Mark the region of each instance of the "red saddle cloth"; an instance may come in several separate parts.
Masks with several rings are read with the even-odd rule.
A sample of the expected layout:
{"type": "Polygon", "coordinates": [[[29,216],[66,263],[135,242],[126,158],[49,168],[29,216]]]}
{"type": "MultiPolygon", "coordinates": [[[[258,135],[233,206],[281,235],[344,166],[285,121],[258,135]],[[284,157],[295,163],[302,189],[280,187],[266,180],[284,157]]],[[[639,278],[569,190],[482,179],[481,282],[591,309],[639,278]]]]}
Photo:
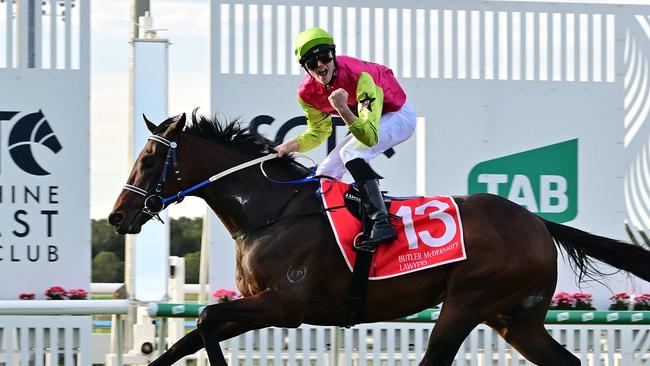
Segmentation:
{"type": "MultiPolygon", "coordinates": [[[[432,197],[421,197],[397,200],[393,198],[389,212],[401,219],[390,219],[398,235],[395,242],[379,245],[374,255],[369,278],[375,280],[388,278],[466,259],[463,237],[462,225],[456,202],[449,196],[436,196],[432,197]]],[[[340,249],[351,272],[357,255],[353,247],[354,238],[362,231],[362,223],[349,212],[346,207],[330,210],[327,214],[340,249]]],[[[327,208],[344,206],[344,195],[350,185],[341,182],[321,179],[323,204],[327,208]]]]}

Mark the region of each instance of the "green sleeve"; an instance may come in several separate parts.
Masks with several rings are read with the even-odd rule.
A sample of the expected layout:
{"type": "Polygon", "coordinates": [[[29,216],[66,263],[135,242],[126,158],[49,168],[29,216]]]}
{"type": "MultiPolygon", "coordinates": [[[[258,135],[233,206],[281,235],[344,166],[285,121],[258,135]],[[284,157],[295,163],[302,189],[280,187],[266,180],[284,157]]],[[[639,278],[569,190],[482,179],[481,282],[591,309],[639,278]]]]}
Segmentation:
{"type": "Polygon", "coordinates": [[[305,152],[314,148],[321,144],[325,139],[331,135],[332,131],[332,116],[311,106],[298,97],[298,101],[302,107],[306,115],[307,123],[307,129],[295,138],[295,140],[299,145],[299,152],[305,152]]]}
{"type": "Polygon", "coordinates": [[[378,140],[378,133],[379,125],[382,113],[384,95],[382,89],[376,85],[372,77],[368,73],[364,72],[360,74],[356,92],[356,99],[358,103],[358,117],[349,127],[350,132],[354,135],[356,139],[368,146],[372,146],[376,144],[378,140]]]}

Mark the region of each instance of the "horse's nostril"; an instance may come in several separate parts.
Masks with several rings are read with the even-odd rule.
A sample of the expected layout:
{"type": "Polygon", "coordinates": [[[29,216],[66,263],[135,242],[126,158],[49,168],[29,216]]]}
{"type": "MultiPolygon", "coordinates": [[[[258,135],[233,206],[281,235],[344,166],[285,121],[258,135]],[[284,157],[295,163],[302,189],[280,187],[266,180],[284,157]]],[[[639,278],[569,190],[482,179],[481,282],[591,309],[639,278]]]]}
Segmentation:
{"type": "Polygon", "coordinates": [[[122,214],[118,212],[113,212],[115,213],[111,213],[108,218],[108,222],[113,226],[116,227],[120,225],[123,219],[123,215],[122,214]]]}

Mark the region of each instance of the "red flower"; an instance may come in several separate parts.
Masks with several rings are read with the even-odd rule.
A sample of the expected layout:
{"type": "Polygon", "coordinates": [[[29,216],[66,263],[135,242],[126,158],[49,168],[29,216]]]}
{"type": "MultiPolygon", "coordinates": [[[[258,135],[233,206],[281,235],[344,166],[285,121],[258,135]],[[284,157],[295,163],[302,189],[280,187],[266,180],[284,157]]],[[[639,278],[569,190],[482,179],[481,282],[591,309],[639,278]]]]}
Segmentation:
{"type": "Polygon", "coordinates": [[[644,294],[634,297],[634,301],[637,302],[650,302],[650,294],[644,294]]]}
{"type": "Polygon", "coordinates": [[[71,300],[79,300],[86,299],[88,294],[84,289],[72,289],[74,290],[69,290],[67,293],[67,297],[71,300]]]}
{"type": "Polygon", "coordinates": [[[593,310],[592,303],[592,295],[584,293],[577,293],[571,294],[564,292],[560,292],[553,297],[551,304],[550,309],[555,310],[593,310]]]}
{"type": "Polygon", "coordinates": [[[551,305],[551,309],[564,310],[573,309],[574,300],[572,295],[568,293],[564,292],[560,292],[553,297],[551,305]]]}
{"type": "Polygon", "coordinates": [[[629,310],[630,302],[630,297],[631,296],[626,293],[618,293],[609,298],[612,300],[612,304],[610,305],[609,310],[629,310]]]}
{"type": "Polygon", "coordinates": [[[636,310],[650,310],[650,294],[643,294],[638,296],[634,297],[634,304],[633,309],[636,310]]]}
{"type": "Polygon", "coordinates": [[[581,293],[574,293],[572,297],[573,297],[574,303],[574,309],[579,310],[593,310],[592,303],[592,296],[591,294],[581,293]]]}
{"type": "Polygon", "coordinates": [[[35,299],[35,293],[21,293],[20,295],[19,293],[19,298],[22,300],[31,300],[35,299]]]}
{"type": "Polygon", "coordinates": [[[222,289],[215,291],[212,295],[217,301],[219,303],[230,301],[239,298],[239,295],[234,291],[222,289]]]}
{"type": "Polygon", "coordinates": [[[60,300],[64,299],[67,295],[67,293],[65,289],[59,286],[53,286],[49,288],[48,288],[45,293],[44,293],[47,298],[47,299],[54,300],[60,300]]]}

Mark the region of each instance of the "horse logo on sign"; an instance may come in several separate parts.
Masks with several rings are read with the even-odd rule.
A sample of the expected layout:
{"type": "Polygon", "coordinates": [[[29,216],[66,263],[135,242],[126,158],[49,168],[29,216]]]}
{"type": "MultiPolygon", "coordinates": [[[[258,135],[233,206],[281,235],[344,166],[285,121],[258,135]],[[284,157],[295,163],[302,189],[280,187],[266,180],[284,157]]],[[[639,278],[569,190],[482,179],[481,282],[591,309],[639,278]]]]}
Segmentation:
{"type": "Polygon", "coordinates": [[[11,131],[8,140],[8,147],[11,158],[18,167],[27,173],[39,176],[44,176],[50,174],[37,160],[36,156],[38,156],[42,147],[49,149],[52,153],[57,154],[62,148],[61,144],[41,110],[37,112],[25,115],[16,122],[11,131]]]}

